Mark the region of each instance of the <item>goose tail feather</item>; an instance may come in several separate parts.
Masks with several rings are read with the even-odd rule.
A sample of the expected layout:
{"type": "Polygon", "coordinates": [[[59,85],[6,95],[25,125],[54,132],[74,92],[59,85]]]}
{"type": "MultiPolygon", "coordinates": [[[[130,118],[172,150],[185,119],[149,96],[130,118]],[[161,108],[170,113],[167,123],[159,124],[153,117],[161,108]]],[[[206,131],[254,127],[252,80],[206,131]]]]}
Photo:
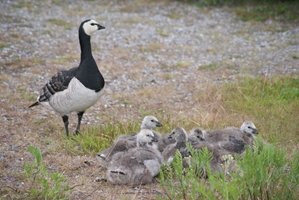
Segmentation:
{"type": "Polygon", "coordinates": [[[27,108],[29,108],[39,105],[39,102],[37,100],[36,102],[32,104],[27,108]]]}

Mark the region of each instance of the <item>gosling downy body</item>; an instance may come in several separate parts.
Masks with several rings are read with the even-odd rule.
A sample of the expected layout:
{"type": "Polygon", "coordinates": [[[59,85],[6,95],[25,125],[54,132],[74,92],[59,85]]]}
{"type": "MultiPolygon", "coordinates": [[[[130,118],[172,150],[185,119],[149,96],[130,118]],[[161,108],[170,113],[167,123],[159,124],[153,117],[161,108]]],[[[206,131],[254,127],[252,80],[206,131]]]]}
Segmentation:
{"type": "Polygon", "coordinates": [[[255,136],[255,134],[258,134],[258,132],[253,122],[249,121],[245,121],[241,126],[240,128],[232,127],[224,128],[226,129],[214,130],[204,131],[204,139],[209,142],[214,142],[229,141],[229,136],[234,136],[236,139],[241,140],[247,145],[252,146],[255,136]]]}
{"type": "Polygon", "coordinates": [[[155,137],[151,130],[146,129],[142,129],[137,135],[137,141],[136,148],[131,149],[125,153],[119,152],[120,155],[115,154],[112,159],[108,167],[107,174],[108,180],[113,184],[123,184],[137,186],[144,184],[147,184],[152,182],[153,177],[157,175],[163,160],[160,152],[152,147],[149,143],[157,141],[155,137]]]}
{"type": "MultiPolygon", "coordinates": [[[[101,152],[98,153],[97,156],[102,166],[106,166],[106,163],[110,161],[113,155],[119,152],[125,152],[132,148],[136,147],[136,134],[131,134],[129,135],[121,135],[116,138],[111,146],[101,152]]],[[[147,129],[151,130],[156,127],[161,127],[162,125],[157,119],[156,117],[152,116],[145,116],[143,120],[141,126],[141,130],[143,129],[147,129]]],[[[152,131],[157,139],[157,140],[161,139],[161,137],[159,133],[152,131]]],[[[156,141],[152,144],[157,143],[156,141]]]]}
{"type": "Polygon", "coordinates": [[[176,141],[174,142],[176,143],[170,144],[163,150],[162,154],[164,162],[171,164],[177,150],[181,151],[185,149],[186,147],[187,138],[187,134],[184,128],[178,127],[177,127],[173,129],[171,133],[171,134],[167,137],[172,138],[176,141]]]}

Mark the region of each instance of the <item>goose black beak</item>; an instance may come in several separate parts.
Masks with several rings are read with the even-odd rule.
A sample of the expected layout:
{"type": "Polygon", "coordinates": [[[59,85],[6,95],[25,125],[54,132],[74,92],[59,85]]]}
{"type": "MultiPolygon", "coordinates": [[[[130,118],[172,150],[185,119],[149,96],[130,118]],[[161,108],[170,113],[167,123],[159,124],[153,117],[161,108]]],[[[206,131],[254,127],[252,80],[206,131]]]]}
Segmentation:
{"type": "Polygon", "coordinates": [[[98,28],[98,30],[105,29],[105,27],[100,25],[101,24],[97,24],[98,28]]]}

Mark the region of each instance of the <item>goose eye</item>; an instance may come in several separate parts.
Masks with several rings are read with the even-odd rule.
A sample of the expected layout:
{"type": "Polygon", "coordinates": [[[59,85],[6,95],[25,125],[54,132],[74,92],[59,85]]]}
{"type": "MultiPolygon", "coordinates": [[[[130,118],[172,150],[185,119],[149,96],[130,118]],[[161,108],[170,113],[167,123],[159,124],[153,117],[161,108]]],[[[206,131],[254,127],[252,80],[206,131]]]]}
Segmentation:
{"type": "Polygon", "coordinates": [[[91,23],[91,26],[97,25],[95,23],[91,23]]]}

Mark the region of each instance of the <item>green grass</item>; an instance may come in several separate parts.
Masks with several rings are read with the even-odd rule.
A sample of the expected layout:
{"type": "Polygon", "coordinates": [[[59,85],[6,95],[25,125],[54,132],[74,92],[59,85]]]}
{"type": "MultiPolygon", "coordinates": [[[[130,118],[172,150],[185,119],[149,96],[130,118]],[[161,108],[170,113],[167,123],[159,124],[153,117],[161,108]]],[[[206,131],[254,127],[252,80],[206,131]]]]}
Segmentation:
{"type": "MultiPolygon", "coordinates": [[[[64,132],[60,133],[63,137],[63,145],[66,151],[71,154],[78,155],[89,154],[94,155],[112,145],[113,142],[116,137],[122,134],[127,134],[138,133],[140,130],[141,121],[133,120],[129,120],[124,123],[115,122],[117,123],[109,123],[102,126],[89,127],[89,128],[81,130],[80,134],[77,136],[69,138],[66,137],[64,132]]],[[[172,129],[180,124],[187,127],[193,127],[194,123],[185,118],[177,119],[172,119],[170,115],[160,116],[162,114],[152,113],[147,113],[143,115],[152,115],[158,117],[159,121],[163,123],[163,127],[157,128],[154,130],[164,133],[169,133],[172,129]]]]}
{"type": "Polygon", "coordinates": [[[140,129],[140,122],[134,121],[129,121],[124,124],[120,123],[112,124],[107,124],[103,126],[94,127],[90,127],[84,130],[77,136],[70,139],[65,137],[64,143],[66,148],[70,153],[75,154],[83,154],[88,153],[94,155],[100,151],[110,146],[113,142],[113,141],[118,135],[123,134],[137,133],[140,129]],[[80,145],[80,148],[76,150],[74,148],[80,145]]]}
{"type": "Polygon", "coordinates": [[[69,186],[69,183],[63,173],[57,172],[47,172],[47,166],[42,164],[42,154],[40,150],[32,146],[28,146],[28,150],[35,158],[35,162],[28,163],[24,162],[23,169],[24,167],[25,174],[28,179],[27,179],[30,183],[30,187],[22,194],[23,198],[30,199],[69,199],[69,194],[68,194],[71,189],[69,186]]]}
{"type": "Polygon", "coordinates": [[[298,132],[299,128],[298,120],[299,106],[299,78],[281,78],[280,77],[268,79],[264,78],[248,79],[242,82],[230,84],[225,87],[222,96],[225,103],[226,109],[238,115],[247,114],[249,118],[253,118],[259,129],[267,141],[277,143],[283,144],[283,141],[291,141],[295,143],[299,142],[298,132]]]}
{"type": "Polygon", "coordinates": [[[235,170],[229,173],[222,171],[212,173],[209,163],[212,159],[212,153],[206,148],[200,151],[196,151],[190,146],[188,147],[192,156],[192,162],[188,162],[190,167],[183,169],[183,159],[178,151],[172,163],[172,168],[167,167],[160,170],[160,176],[158,180],[165,192],[167,196],[157,196],[158,199],[207,199],[211,200],[222,199],[228,200],[247,199],[253,200],[258,199],[299,199],[299,193],[298,183],[299,179],[299,161],[298,152],[294,151],[292,158],[288,159],[285,150],[277,148],[273,145],[264,145],[262,141],[256,140],[253,150],[247,148],[243,156],[237,156],[234,160],[230,160],[230,164],[235,163],[235,170]],[[203,178],[199,172],[205,172],[208,178],[203,178]]]}
{"type": "Polygon", "coordinates": [[[6,48],[10,46],[7,44],[0,44],[0,50],[6,48]]]}
{"type": "Polygon", "coordinates": [[[293,54],[292,57],[294,59],[299,59],[299,54],[293,54]]]}
{"type": "Polygon", "coordinates": [[[284,2],[286,3],[269,4],[271,3],[269,3],[252,5],[244,5],[236,8],[235,10],[235,14],[243,21],[248,21],[252,20],[257,21],[266,21],[267,19],[271,19],[285,21],[295,21],[299,19],[299,10],[298,12],[299,4],[297,3],[293,4],[284,2]]]}
{"type": "Polygon", "coordinates": [[[217,69],[218,67],[217,68],[217,63],[212,63],[210,64],[202,65],[200,68],[200,69],[205,70],[209,70],[213,71],[217,69]]]}
{"type": "Polygon", "coordinates": [[[198,6],[225,6],[234,7],[235,13],[241,20],[246,21],[264,21],[268,19],[283,21],[298,21],[299,17],[299,2],[294,0],[287,0],[283,1],[279,0],[265,0],[261,1],[255,0],[180,0],[187,3],[194,4],[198,6]]]}
{"type": "Polygon", "coordinates": [[[192,66],[192,62],[190,61],[179,61],[178,63],[177,61],[176,67],[188,67],[192,66]]]}
{"type": "MultiPolygon", "coordinates": [[[[299,137],[298,133],[299,127],[298,123],[299,119],[298,113],[299,113],[299,78],[283,78],[279,77],[268,79],[260,77],[255,79],[249,78],[242,80],[244,81],[230,83],[223,85],[214,85],[205,92],[197,93],[197,98],[202,100],[203,104],[198,110],[202,113],[206,108],[206,104],[214,103],[221,112],[219,116],[206,124],[201,124],[200,116],[188,117],[181,113],[177,113],[175,117],[162,111],[152,112],[144,112],[141,110],[143,116],[148,115],[155,115],[164,126],[156,130],[162,133],[169,133],[175,126],[183,126],[186,130],[190,130],[195,126],[201,125],[205,128],[221,128],[221,126],[240,126],[243,121],[248,120],[254,121],[261,136],[265,141],[283,146],[290,152],[291,152],[299,141],[299,137]]],[[[108,147],[118,135],[123,134],[137,133],[140,129],[140,121],[130,120],[124,123],[107,124],[103,126],[91,127],[82,130],[81,134],[72,140],[68,139],[65,140],[65,147],[74,154],[78,154],[89,153],[93,155],[108,147]],[[77,146],[81,146],[80,150],[73,150],[77,146]]]]}
{"type": "MultiPolygon", "coordinates": [[[[162,133],[168,133],[174,128],[178,126],[184,127],[187,131],[197,126],[201,126],[206,129],[211,128],[221,128],[227,126],[240,126],[243,121],[250,120],[255,123],[260,134],[259,138],[263,138],[270,145],[262,149],[262,153],[247,151],[243,160],[236,158],[239,168],[229,176],[221,174],[207,180],[192,175],[186,175],[185,170],[180,168],[173,177],[173,181],[169,181],[171,174],[170,167],[161,169],[164,174],[164,182],[160,184],[167,192],[170,199],[198,199],[198,195],[207,199],[263,199],[267,194],[272,195],[270,199],[285,199],[293,197],[298,197],[298,193],[289,193],[289,189],[295,190],[294,184],[298,179],[299,164],[298,155],[292,153],[298,151],[299,131],[299,77],[285,77],[268,78],[262,77],[253,78],[243,77],[238,82],[220,83],[209,83],[192,94],[194,99],[201,102],[196,109],[185,114],[185,110],[180,111],[181,108],[170,107],[167,103],[159,105],[159,109],[152,110],[141,107],[136,112],[140,119],[146,115],[155,115],[163,125],[163,127],[154,129],[162,133]],[[209,116],[209,120],[204,119],[205,113],[209,116]],[[184,176],[177,177],[182,171],[184,176]],[[213,191],[209,188],[213,184],[213,191]],[[252,185],[246,185],[247,181],[252,185]]],[[[45,119],[32,121],[32,125],[44,127],[44,134],[49,135],[41,144],[44,151],[50,152],[52,156],[78,155],[95,155],[112,144],[114,139],[121,134],[137,133],[140,129],[141,120],[131,119],[122,122],[116,117],[107,117],[109,122],[101,126],[83,126],[79,135],[75,137],[66,138],[60,119],[49,124],[45,119]],[[60,135],[52,134],[57,132],[58,127],[62,131],[60,135]]],[[[35,191],[46,191],[44,195],[50,195],[50,190],[41,189],[38,183],[33,184],[37,187],[27,188],[27,192],[33,190],[32,196],[42,196],[35,191]]],[[[34,97],[27,94],[26,88],[20,86],[15,89],[23,97],[30,99],[34,97]]],[[[206,152],[198,159],[211,159],[206,152]]],[[[201,167],[206,167],[205,161],[200,160],[201,167]]],[[[48,175],[39,175],[45,182],[48,175]]],[[[49,184],[45,184],[43,188],[49,188],[49,184]]],[[[168,198],[163,195],[160,199],[168,198]]],[[[146,93],[145,89],[140,93],[146,93]]],[[[27,177],[24,181],[31,179],[27,177]]]]}
{"type": "Polygon", "coordinates": [[[60,57],[53,61],[55,64],[62,64],[70,62],[71,62],[76,58],[73,56],[63,56],[65,57],[60,57]]]}
{"type": "Polygon", "coordinates": [[[48,19],[47,21],[54,25],[60,26],[65,28],[66,30],[70,30],[72,28],[72,24],[71,23],[61,19],[50,18],[52,19],[48,19]]]}
{"type": "Polygon", "coordinates": [[[31,8],[32,6],[32,2],[23,1],[19,1],[13,5],[13,7],[18,8],[31,8]]]}

